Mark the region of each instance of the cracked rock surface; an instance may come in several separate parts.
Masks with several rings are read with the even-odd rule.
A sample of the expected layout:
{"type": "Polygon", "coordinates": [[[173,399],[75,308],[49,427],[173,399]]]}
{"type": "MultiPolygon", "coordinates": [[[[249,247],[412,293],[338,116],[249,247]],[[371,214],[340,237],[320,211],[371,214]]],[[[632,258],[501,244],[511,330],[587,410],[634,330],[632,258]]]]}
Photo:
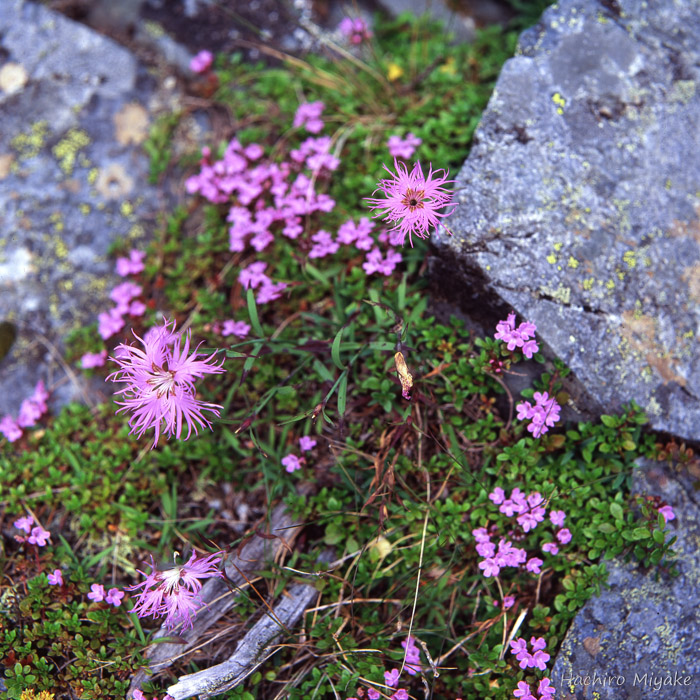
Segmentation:
{"type": "Polygon", "coordinates": [[[441,263],[459,277],[465,299],[473,294],[471,279],[484,280],[500,301],[537,324],[540,337],[574,372],[603,410],[614,411],[632,398],[646,410],[653,427],[690,440],[700,437],[700,89],[700,16],[692,0],[656,3],[633,0],[597,1],[563,0],[545,12],[540,23],[522,35],[517,55],[506,63],[476,135],[474,147],[457,180],[459,206],[447,222],[456,235],[436,238],[441,263]]]}
{"type": "Polygon", "coordinates": [[[0,364],[0,414],[16,415],[22,400],[29,396],[39,378],[51,389],[54,406],[72,400],[99,399],[102,388],[92,391],[79,369],[67,367],[59,357],[63,341],[69,332],[95,322],[97,313],[111,306],[107,295],[119,280],[107,252],[114,241],[124,237],[135,247],[148,235],[149,219],[158,208],[155,191],[147,185],[148,160],[141,147],[151,120],[149,105],[154,85],[129,51],[91,30],[35,3],[6,0],[0,3],[0,241],[0,321],[11,321],[18,330],[17,341],[0,364]]]}

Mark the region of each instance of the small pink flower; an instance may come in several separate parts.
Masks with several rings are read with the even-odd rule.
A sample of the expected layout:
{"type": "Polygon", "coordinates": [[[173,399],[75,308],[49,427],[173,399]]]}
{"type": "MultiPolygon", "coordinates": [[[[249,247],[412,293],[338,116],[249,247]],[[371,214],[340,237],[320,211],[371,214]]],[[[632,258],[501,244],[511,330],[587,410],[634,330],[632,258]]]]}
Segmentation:
{"type": "Polygon", "coordinates": [[[549,553],[555,556],[559,552],[559,548],[556,543],[552,542],[544,543],[542,547],[543,552],[549,553]]]}
{"type": "Polygon", "coordinates": [[[316,440],[309,436],[302,436],[299,440],[299,444],[300,450],[305,451],[310,451],[316,446],[317,442],[316,440]]]}
{"type": "Polygon", "coordinates": [[[482,542],[486,542],[490,541],[490,536],[486,528],[483,527],[479,528],[473,529],[471,534],[475,537],[476,541],[480,543],[482,542]]]}
{"type": "Polygon", "coordinates": [[[0,422],[0,432],[6,437],[9,442],[14,442],[22,437],[23,432],[12,416],[6,414],[0,422]]]}
{"type": "Polygon", "coordinates": [[[293,472],[302,468],[299,458],[293,454],[287,454],[281,461],[282,465],[285,466],[285,470],[289,473],[293,473],[293,472]]]}
{"type": "Polygon", "coordinates": [[[116,607],[119,607],[123,598],[125,593],[116,588],[110,588],[105,597],[105,601],[110,604],[116,607]]]}
{"type": "Polygon", "coordinates": [[[671,505],[664,505],[657,510],[663,516],[666,523],[670,522],[670,521],[675,519],[675,514],[671,505]]]}
{"type": "Polygon", "coordinates": [[[100,602],[104,600],[105,596],[105,591],[103,585],[95,583],[91,585],[91,592],[87,594],[87,598],[96,602],[100,602]]]}
{"type": "Polygon", "coordinates": [[[31,534],[27,540],[30,544],[34,544],[40,547],[42,547],[46,545],[50,537],[50,533],[39,526],[32,528],[31,534]]]}
{"type": "Polygon", "coordinates": [[[562,509],[558,511],[551,511],[549,516],[552,523],[557,527],[561,527],[563,526],[566,515],[562,509]]]}
{"type": "Polygon", "coordinates": [[[380,700],[381,697],[381,693],[375,689],[373,688],[369,688],[371,689],[368,689],[367,693],[369,700],[380,700]]]}
{"type": "Polygon", "coordinates": [[[107,355],[107,350],[105,349],[98,353],[85,353],[81,358],[81,367],[84,369],[89,369],[104,366],[107,355]]]}
{"type": "Polygon", "coordinates": [[[324,102],[318,101],[310,103],[302,103],[298,108],[294,118],[293,125],[294,128],[304,126],[307,131],[314,134],[318,133],[322,130],[324,123],[320,116],[325,107],[324,102]]]}
{"type": "Polygon", "coordinates": [[[570,542],[572,538],[572,536],[568,528],[560,529],[556,534],[557,538],[561,544],[566,544],[570,542]]]}
{"type": "Polygon", "coordinates": [[[190,68],[193,72],[201,74],[207,72],[210,68],[213,62],[213,56],[211,52],[207,50],[202,50],[191,59],[190,64],[190,68]]]}
{"type": "Polygon", "coordinates": [[[515,597],[512,595],[506,595],[503,600],[503,609],[507,610],[508,609],[514,605],[515,601],[515,597]]]}
{"type": "Polygon", "coordinates": [[[237,337],[246,338],[249,332],[250,332],[251,326],[243,321],[225,320],[221,330],[221,335],[225,337],[231,335],[236,335],[237,337]]]}
{"type": "Polygon", "coordinates": [[[394,668],[390,671],[384,671],[385,685],[386,685],[392,688],[396,688],[398,684],[399,678],[399,670],[394,668]]]}
{"type": "Polygon", "coordinates": [[[142,271],[144,268],[143,260],[146,254],[145,252],[136,250],[131,250],[128,258],[124,257],[117,258],[116,265],[116,271],[119,276],[125,277],[131,274],[137,274],[142,271]]]}
{"type": "Polygon", "coordinates": [[[397,135],[392,135],[388,140],[387,145],[390,155],[394,158],[401,158],[410,159],[415,150],[422,142],[420,138],[409,132],[404,139],[397,135]]]}
{"type": "Polygon", "coordinates": [[[15,528],[19,529],[23,531],[28,534],[31,532],[32,527],[34,524],[34,520],[32,516],[28,515],[17,520],[13,523],[15,528]]]}
{"type": "Polygon", "coordinates": [[[493,558],[487,558],[479,563],[478,567],[483,570],[484,577],[488,578],[492,576],[498,576],[500,571],[500,567],[493,558]]]}
{"type": "Polygon", "coordinates": [[[408,692],[404,689],[398,689],[394,694],[390,696],[390,700],[409,700],[409,696],[408,692]]]}
{"type": "Polygon", "coordinates": [[[523,638],[519,638],[510,642],[511,649],[511,653],[518,655],[527,652],[527,641],[523,638]]]}
{"type": "Polygon", "coordinates": [[[537,691],[540,696],[540,700],[550,700],[551,697],[555,695],[555,688],[552,686],[549,678],[544,678],[540,680],[537,691]]]}
{"type": "Polygon", "coordinates": [[[505,499],[505,492],[501,487],[497,487],[489,494],[489,498],[495,505],[499,505],[503,503],[505,499]]]}
{"type": "Polygon", "coordinates": [[[540,569],[541,565],[543,564],[543,560],[536,557],[532,557],[527,561],[526,565],[526,569],[532,573],[539,574],[541,570],[540,569]]]}
{"type": "Polygon", "coordinates": [[[338,26],[339,31],[348,38],[351,44],[358,45],[371,38],[372,34],[364,19],[360,17],[353,18],[345,16],[338,26]]]}
{"type": "Polygon", "coordinates": [[[63,582],[62,573],[60,569],[55,569],[52,573],[47,575],[48,583],[51,585],[57,585],[62,586],[63,582]]]}
{"type": "Polygon", "coordinates": [[[524,681],[519,681],[517,685],[517,689],[513,691],[514,697],[520,700],[534,700],[534,699],[531,693],[529,684],[524,681]]]}

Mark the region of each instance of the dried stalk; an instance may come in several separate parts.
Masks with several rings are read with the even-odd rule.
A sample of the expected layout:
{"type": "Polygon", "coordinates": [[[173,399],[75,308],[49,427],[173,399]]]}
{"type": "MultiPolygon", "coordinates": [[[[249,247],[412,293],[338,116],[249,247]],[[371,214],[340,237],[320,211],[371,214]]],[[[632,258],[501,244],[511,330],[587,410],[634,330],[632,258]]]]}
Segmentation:
{"type": "Polygon", "coordinates": [[[182,700],[199,694],[200,698],[209,698],[222,693],[237,686],[280,648],[276,643],[286,630],[293,627],[319,592],[310,584],[295,584],[282,598],[278,605],[274,608],[274,615],[266,615],[257,622],[240,642],[235,652],[227,661],[199,672],[184,676],[175,685],[168,687],[168,693],[176,700],[182,700]]]}

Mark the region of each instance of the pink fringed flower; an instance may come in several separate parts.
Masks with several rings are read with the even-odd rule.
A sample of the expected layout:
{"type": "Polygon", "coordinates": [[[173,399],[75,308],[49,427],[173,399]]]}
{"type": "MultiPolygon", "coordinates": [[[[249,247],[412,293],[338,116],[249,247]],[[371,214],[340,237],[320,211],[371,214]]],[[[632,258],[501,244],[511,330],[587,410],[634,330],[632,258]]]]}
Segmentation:
{"type": "Polygon", "coordinates": [[[366,198],[372,209],[376,210],[374,217],[383,216],[383,220],[395,224],[391,231],[400,231],[402,246],[407,233],[412,247],[412,234],[422,239],[428,238],[430,229],[440,226],[440,218],[449,215],[449,211],[439,213],[440,208],[457,206],[451,202],[453,194],[444,188],[444,184],[454,181],[447,180],[448,173],[444,170],[432,171],[432,165],[426,178],[419,162],[415,163],[410,173],[405,164],[398,162],[395,158],[394,163],[396,171],[395,175],[388,167],[384,166],[392,178],[380,180],[376,191],[381,190],[386,198],[366,198]]]}
{"type": "Polygon", "coordinates": [[[206,410],[218,417],[221,406],[200,401],[196,397],[195,380],[207,375],[225,372],[221,365],[213,364],[214,356],[205,357],[198,353],[198,347],[190,353],[190,335],[189,330],[183,344],[182,336],[174,334],[175,322],[170,329],[167,320],[163,325],[142,339],[134,333],[135,337],[142,343],[143,349],[130,345],[120,344],[115,351],[115,357],[110,358],[119,365],[119,369],[106,378],[112,381],[126,385],[116,393],[122,395],[123,400],[116,402],[122,407],[116,412],[129,411],[133,413],[129,422],[131,433],[141,437],[150,427],[155,429],[153,448],[157,444],[161,431],[166,435],[181,439],[184,421],[187,425],[186,441],[194,428],[195,435],[200,427],[205,426],[211,429],[211,425],[202,412],[206,410]]]}
{"type": "Polygon", "coordinates": [[[167,615],[163,625],[168,629],[182,622],[184,629],[192,628],[192,618],[202,605],[198,594],[202,587],[201,579],[216,577],[223,577],[223,573],[217,568],[222,559],[222,552],[217,552],[199,560],[194,551],[189,559],[184,565],[177,565],[164,571],[157,570],[151,557],[151,573],[147,574],[140,571],[147,578],[144,582],[130,586],[127,590],[141,590],[137,596],[137,601],[132,610],[140,617],[167,615]]]}

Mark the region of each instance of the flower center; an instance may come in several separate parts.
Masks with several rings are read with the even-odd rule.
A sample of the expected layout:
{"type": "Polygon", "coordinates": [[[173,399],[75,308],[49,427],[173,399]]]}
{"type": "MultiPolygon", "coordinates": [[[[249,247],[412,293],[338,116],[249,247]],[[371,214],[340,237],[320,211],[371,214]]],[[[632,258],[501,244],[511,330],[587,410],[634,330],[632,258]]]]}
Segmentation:
{"type": "Polygon", "coordinates": [[[422,200],[424,196],[424,191],[420,190],[414,191],[411,189],[407,189],[401,203],[412,212],[416,209],[422,209],[424,205],[422,200]]]}
{"type": "Polygon", "coordinates": [[[147,379],[147,383],[156,390],[156,394],[159,399],[174,392],[176,385],[176,379],[175,372],[171,370],[167,370],[152,363],[152,376],[147,379]]]}

